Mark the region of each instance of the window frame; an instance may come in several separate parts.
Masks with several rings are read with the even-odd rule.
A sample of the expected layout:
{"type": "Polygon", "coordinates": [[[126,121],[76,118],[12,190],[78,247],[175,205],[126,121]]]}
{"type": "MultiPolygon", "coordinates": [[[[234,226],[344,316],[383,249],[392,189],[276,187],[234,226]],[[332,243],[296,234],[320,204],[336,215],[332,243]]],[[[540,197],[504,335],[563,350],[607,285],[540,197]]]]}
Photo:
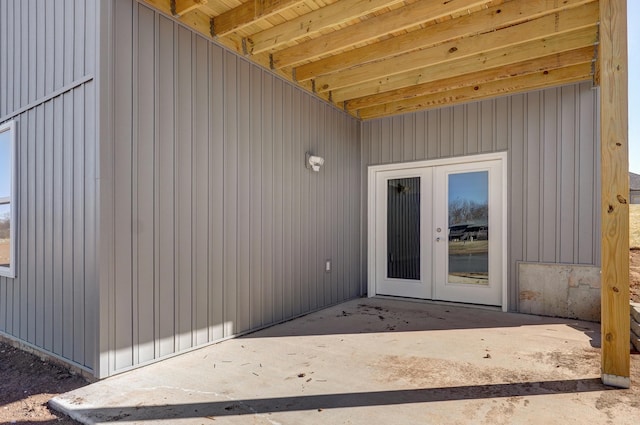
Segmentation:
{"type": "Polygon", "coordinates": [[[10,278],[16,278],[15,272],[16,268],[15,260],[16,246],[17,212],[16,204],[17,182],[17,148],[16,127],[14,119],[10,121],[0,124],[0,134],[8,131],[10,140],[9,146],[10,164],[10,192],[8,198],[0,198],[0,205],[8,204],[10,207],[10,231],[9,254],[9,267],[0,266],[0,276],[10,278]]]}

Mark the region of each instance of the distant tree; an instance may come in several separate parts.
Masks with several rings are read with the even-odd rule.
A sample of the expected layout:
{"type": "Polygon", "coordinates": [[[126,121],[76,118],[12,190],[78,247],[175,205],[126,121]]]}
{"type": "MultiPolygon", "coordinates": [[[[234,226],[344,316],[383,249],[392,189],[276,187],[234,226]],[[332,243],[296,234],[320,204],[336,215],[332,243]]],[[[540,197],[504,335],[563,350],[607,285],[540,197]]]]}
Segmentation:
{"type": "Polygon", "coordinates": [[[10,221],[9,217],[5,216],[0,216],[0,239],[8,239],[10,236],[10,221]]]}
{"type": "Polygon", "coordinates": [[[484,203],[479,203],[472,200],[456,198],[449,203],[449,226],[459,224],[487,222],[488,218],[488,204],[484,203]]]}

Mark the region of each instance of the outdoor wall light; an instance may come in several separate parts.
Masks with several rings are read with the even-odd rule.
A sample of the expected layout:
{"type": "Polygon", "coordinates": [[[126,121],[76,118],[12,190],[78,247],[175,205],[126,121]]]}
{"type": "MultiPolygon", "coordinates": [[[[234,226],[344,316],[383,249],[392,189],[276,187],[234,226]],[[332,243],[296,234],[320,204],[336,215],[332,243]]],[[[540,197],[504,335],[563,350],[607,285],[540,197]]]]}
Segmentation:
{"type": "Polygon", "coordinates": [[[305,167],[309,169],[311,169],[316,172],[319,172],[320,168],[324,163],[324,158],[317,156],[313,155],[309,152],[308,151],[305,155],[305,167]]]}

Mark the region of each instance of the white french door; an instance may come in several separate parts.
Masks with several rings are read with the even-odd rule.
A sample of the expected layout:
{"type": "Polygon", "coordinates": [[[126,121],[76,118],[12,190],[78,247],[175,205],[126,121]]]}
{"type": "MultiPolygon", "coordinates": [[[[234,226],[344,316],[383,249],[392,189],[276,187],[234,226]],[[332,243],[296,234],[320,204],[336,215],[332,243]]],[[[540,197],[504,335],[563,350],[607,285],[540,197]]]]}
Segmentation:
{"type": "Polygon", "coordinates": [[[377,293],[416,298],[432,298],[432,272],[433,256],[432,247],[423,242],[432,238],[431,225],[432,218],[430,204],[432,196],[432,168],[418,168],[412,169],[394,170],[378,173],[376,177],[376,216],[381,219],[375,230],[375,236],[382,249],[376,250],[375,261],[380,278],[377,282],[377,293]]]}
{"type": "Polygon", "coordinates": [[[505,280],[505,224],[504,153],[453,159],[369,167],[369,295],[386,295],[500,306],[506,309],[504,284],[505,280]]]}
{"type": "Polygon", "coordinates": [[[465,163],[435,167],[434,185],[437,189],[434,198],[434,225],[438,228],[446,228],[446,234],[435,238],[434,256],[435,260],[435,299],[487,305],[502,305],[503,224],[501,160],[465,163]]]}

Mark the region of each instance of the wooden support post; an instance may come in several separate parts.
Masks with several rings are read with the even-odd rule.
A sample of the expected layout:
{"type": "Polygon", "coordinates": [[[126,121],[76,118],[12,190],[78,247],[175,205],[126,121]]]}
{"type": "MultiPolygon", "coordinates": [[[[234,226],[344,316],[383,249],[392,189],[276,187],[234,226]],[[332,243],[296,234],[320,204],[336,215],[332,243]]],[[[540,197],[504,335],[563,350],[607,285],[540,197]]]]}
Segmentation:
{"type": "Polygon", "coordinates": [[[628,164],[628,85],[627,54],[627,27],[626,0],[600,0],[600,39],[599,50],[600,71],[601,141],[601,189],[602,193],[601,208],[601,296],[602,380],[604,384],[628,389],[630,385],[630,315],[629,280],[629,208],[627,199],[629,195],[628,164]]]}

